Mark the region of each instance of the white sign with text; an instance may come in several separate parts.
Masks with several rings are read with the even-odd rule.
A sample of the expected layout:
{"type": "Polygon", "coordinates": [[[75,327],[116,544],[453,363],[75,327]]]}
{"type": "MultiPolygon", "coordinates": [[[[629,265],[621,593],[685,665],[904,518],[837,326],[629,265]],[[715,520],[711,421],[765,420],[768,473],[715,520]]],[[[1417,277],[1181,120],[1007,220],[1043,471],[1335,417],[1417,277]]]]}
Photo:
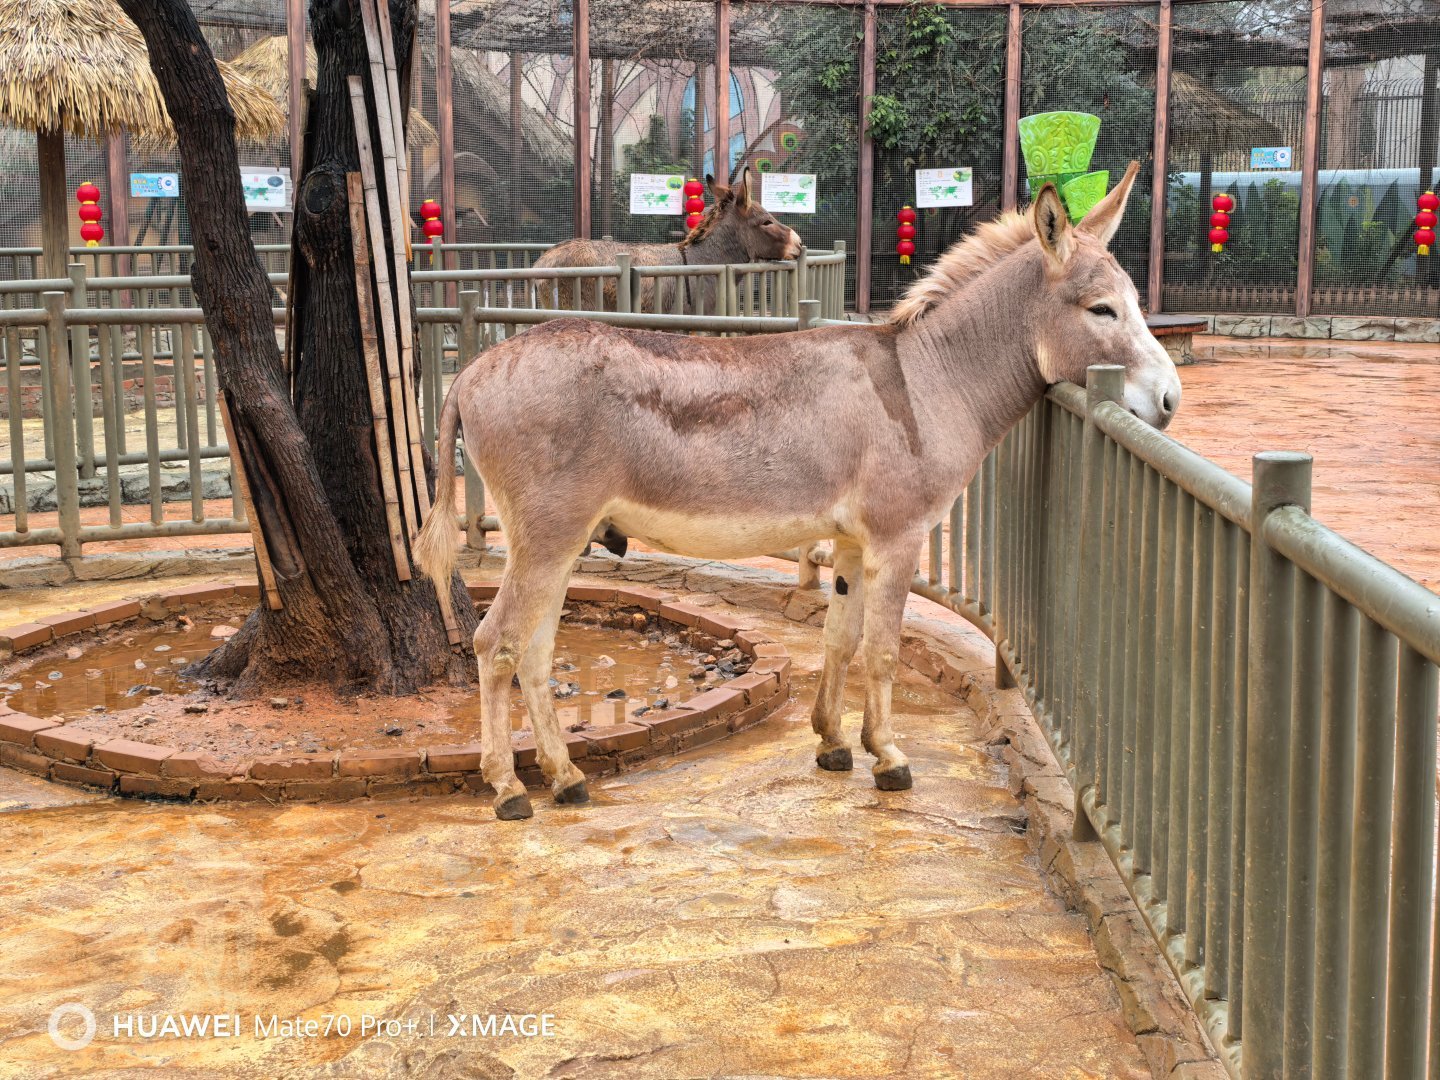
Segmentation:
{"type": "Polygon", "coordinates": [[[973,169],[966,167],[916,169],[916,196],[915,207],[920,208],[943,207],[967,207],[973,205],[973,169]]]}
{"type": "Polygon", "coordinates": [[[684,203],[683,187],[685,179],[680,175],[631,173],[630,178],[630,201],[629,212],[633,215],[679,215],[683,213],[684,203]]]}
{"type": "Polygon", "coordinates": [[[761,202],[764,208],[774,213],[803,213],[812,214],[816,212],[816,174],[773,173],[761,173],[761,202]]]}

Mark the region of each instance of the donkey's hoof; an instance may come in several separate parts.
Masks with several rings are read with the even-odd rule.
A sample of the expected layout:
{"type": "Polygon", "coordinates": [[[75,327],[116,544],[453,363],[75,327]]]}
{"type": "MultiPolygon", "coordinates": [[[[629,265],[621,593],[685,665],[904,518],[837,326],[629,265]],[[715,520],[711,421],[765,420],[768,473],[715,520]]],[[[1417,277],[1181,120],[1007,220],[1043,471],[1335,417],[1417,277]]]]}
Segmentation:
{"type": "Polygon", "coordinates": [[[818,752],[816,758],[817,765],[822,769],[829,771],[849,771],[853,769],[853,757],[850,748],[841,746],[832,748],[818,752]]]}
{"type": "Polygon", "coordinates": [[[529,818],[533,816],[533,810],[527,795],[522,793],[510,797],[496,804],[495,809],[496,815],[499,820],[520,820],[529,818]]]}
{"type": "Polygon", "coordinates": [[[569,804],[576,805],[588,803],[589,799],[588,791],[584,781],[579,781],[556,792],[554,797],[557,804],[569,804]]]}
{"type": "Polygon", "coordinates": [[[909,790],[913,785],[910,768],[908,764],[873,773],[877,789],[884,791],[898,791],[909,790]]]}

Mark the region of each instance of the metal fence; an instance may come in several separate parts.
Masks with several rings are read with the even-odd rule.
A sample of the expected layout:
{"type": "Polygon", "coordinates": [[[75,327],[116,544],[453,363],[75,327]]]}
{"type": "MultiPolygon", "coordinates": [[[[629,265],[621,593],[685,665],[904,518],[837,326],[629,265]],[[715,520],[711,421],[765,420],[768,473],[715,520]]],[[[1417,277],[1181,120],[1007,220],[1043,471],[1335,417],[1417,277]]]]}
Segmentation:
{"type": "MultiPolygon", "coordinates": [[[[188,277],[164,275],[90,279],[77,263],[70,278],[0,284],[0,300],[29,300],[29,307],[0,307],[0,357],[3,361],[9,460],[0,460],[0,478],[8,477],[13,529],[0,530],[0,547],[59,544],[65,556],[80,555],[84,544],[114,540],[247,532],[244,508],[232,488],[213,357],[201,310],[192,306],[188,277]],[[105,520],[81,522],[83,508],[105,507],[105,520]],[[188,516],[167,515],[166,502],[189,503],[188,516]],[[35,514],[55,514],[55,524],[32,525],[35,514]]],[[[474,269],[415,273],[423,434],[433,445],[446,382],[466,360],[532,324],[571,313],[547,308],[539,289],[571,275],[612,287],[615,303],[578,314],[618,325],[708,334],[743,334],[793,329],[816,319],[843,317],[844,247],[777,263],[680,267],[634,267],[624,255],[615,266],[540,270],[528,265],[537,250],[471,244],[474,269]],[[646,278],[717,282],[715,310],[686,300],[703,292],[676,288],[670,311],[647,310],[640,302],[646,278]]],[[[466,490],[479,502],[466,510],[467,529],[478,535],[484,510],[478,477],[469,476],[466,490]]],[[[284,334],[285,309],[273,309],[278,334],[284,334]]],[[[271,273],[272,286],[283,288],[286,275],[271,273]]]]}
{"type": "MultiPolygon", "coordinates": [[[[1440,599],[1309,518],[1309,457],[1259,454],[1252,487],[1138,421],[1123,408],[1121,369],[1095,368],[1086,387],[1057,385],[985,461],[964,495],[934,528],[912,591],[957,611],[996,641],[999,675],[1017,680],[1077,792],[1076,836],[1103,842],[1227,1066],[1236,1077],[1419,1078],[1440,1068],[1435,918],[1437,666],[1440,661],[1440,599]]],[[[7,359],[18,356],[26,334],[47,372],[47,461],[26,461],[16,415],[10,417],[13,474],[22,494],[28,466],[54,462],[59,524],[32,528],[18,498],[15,531],[0,534],[0,545],[60,544],[67,555],[99,540],[243,531],[240,507],[211,518],[199,493],[201,461],[228,453],[215,428],[215,381],[197,310],[66,309],[67,292],[47,292],[40,309],[0,310],[7,359]],[[149,520],[126,522],[113,469],[102,480],[107,522],[80,525],[80,488],[86,468],[139,459],[150,473],[149,520]],[[85,460],[72,386],[90,355],[98,355],[106,403],[104,450],[85,460]],[[115,389],[138,358],[145,450],[126,442],[115,389]],[[158,471],[166,460],[186,462],[190,517],[164,521],[158,471]],[[158,421],[159,366],[167,358],[186,373],[173,385],[174,418],[158,421]]],[[[481,293],[467,289],[456,307],[420,310],[423,432],[433,442],[445,372],[518,326],[561,316],[543,309],[483,306],[481,293]]],[[[629,311],[585,313],[609,323],[701,333],[772,333],[822,323],[819,300],[806,300],[799,315],[679,316],[629,311]]],[[[468,472],[463,525],[474,542],[500,523],[486,517],[480,478],[468,472]]],[[[13,395],[19,365],[6,364],[13,395]]]]}
{"type": "Polygon", "coordinates": [[[1440,598],[1309,518],[1310,458],[1300,454],[1257,454],[1252,487],[1135,419],[1122,405],[1123,372],[1095,367],[1087,389],[1062,383],[1004,440],[932,536],[912,590],[959,612],[996,641],[999,676],[1017,680],[1077,793],[1076,837],[1102,841],[1233,1076],[1367,1079],[1435,1076],[1440,1022],[1440,938],[1435,932],[1437,664],[1440,660],[1440,598]]]}

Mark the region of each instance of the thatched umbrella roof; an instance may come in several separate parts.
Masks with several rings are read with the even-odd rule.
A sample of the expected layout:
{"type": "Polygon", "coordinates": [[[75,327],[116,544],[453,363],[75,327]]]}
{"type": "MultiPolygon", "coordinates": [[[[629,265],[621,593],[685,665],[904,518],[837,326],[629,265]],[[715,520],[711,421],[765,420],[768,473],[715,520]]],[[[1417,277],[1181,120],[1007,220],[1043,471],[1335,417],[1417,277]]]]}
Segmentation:
{"type": "MultiPolygon", "coordinates": [[[[53,277],[64,276],[68,254],[67,189],[64,161],[64,133],[96,138],[124,130],[147,142],[173,142],[173,132],[157,80],[152,73],[143,36],[114,0],[0,0],[0,123],[37,132],[40,169],[42,240],[45,251],[45,273],[53,277]]],[[[284,115],[273,97],[223,63],[219,65],[241,137],[260,139],[283,131],[284,115]]]]}
{"type": "MultiPolygon", "coordinates": [[[[510,124],[510,92],[507,82],[487,68],[484,53],[464,48],[456,48],[452,55],[456,103],[468,108],[466,114],[468,118],[493,130],[507,130],[510,124]]],[[[557,126],[548,115],[525,103],[522,109],[520,127],[527,155],[546,171],[569,169],[573,156],[573,145],[570,133],[557,126]]]]}
{"type": "MultiPolygon", "coordinates": [[[[61,130],[83,137],[96,137],[122,130],[143,138],[174,140],[159,86],[150,69],[144,37],[114,0],[0,0],[0,122],[34,131],[61,130]]],[[[285,118],[274,97],[223,63],[219,65],[237,121],[237,135],[258,140],[283,132],[285,118]]]]}
{"type": "MultiPolygon", "coordinates": [[[[283,105],[289,102],[289,61],[288,42],[285,35],[276,35],[259,39],[234,58],[231,64],[233,70],[264,90],[283,105]]],[[[418,109],[412,107],[408,118],[407,137],[412,147],[430,147],[438,143],[438,136],[432,125],[423,117],[418,109]]],[[[306,87],[313,88],[316,82],[317,58],[314,47],[307,42],[305,75],[306,87]]]]}
{"type": "Polygon", "coordinates": [[[1213,152],[1282,144],[1285,137],[1273,123],[1247,109],[1191,75],[1178,71],[1171,71],[1169,94],[1169,144],[1177,152],[1213,152]]]}

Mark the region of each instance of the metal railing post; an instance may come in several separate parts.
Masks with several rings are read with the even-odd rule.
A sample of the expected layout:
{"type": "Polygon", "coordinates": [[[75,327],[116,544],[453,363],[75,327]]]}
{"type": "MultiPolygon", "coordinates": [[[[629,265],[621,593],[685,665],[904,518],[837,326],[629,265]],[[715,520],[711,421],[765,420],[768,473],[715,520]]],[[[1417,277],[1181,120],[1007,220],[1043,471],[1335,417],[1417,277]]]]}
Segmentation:
{"type": "Polygon", "coordinates": [[[617,281],[617,312],[633,312],[633,300],[632,253],[622,252],[616,254],[616,264],[618,268],[617,281]]]}
{"type": "MultiPolygon", "coordinates": [[[[1098,365],[1087,368],[1087,397],[1082,440],[1082,520],[1079,543],[1079,611],[1088,612],[1098,611],[1103,565],[1103,543],[1104,435],[1093,420],[1097,407],[1105,401],[1121,401],[1124,389],[1124,368],[1116,365],[1098,365]]],[[[1075,729],[1071,754],[1075,766],[1073,839],[1083,842],[1099,839],[1083,804],[1085,791],[1093,787],[1096,765],[1094,756],[1105,735],[1100,725],[1098,689],[1101,642],[1099,634],[1085,633],[1076,640],[1075,729]]]]}
{"type": "MultiPolygon", "coordinates": [[[[485,492],[483,482],[468,456],[464,454],[465,531],[467,546],[482,551],[486,549],[485,532],[483,525],[485,506],[485,492]]],[[[466,290],[459,294],[461,316],[457,342],[459,351],[458,370],[462,369],[480,353],[480,329],[477,311],[480,304],[480,293],[474,290],[466,290]]],[[[437,476],[440,469],[437,461],[437,476]]]]}
{"type": "Polygon", "coordinates": [[[799,312],[797,320],[799,330],[806,330],[814,327],[820,316],[820,304],[818,300],[805,299],[799,302],[799,312]]]}
{"type": "Polygon", "coordinates": [[[78,485],[75,445],[76,436],[70,351],[67,346],[65,321],[66,295],[63,291],[44,292],[42,300],[47,316],[47,364],[50,370],[55,424],[54,453],[59,526],[61,533],[61,557],[73,557],[81,555],[78,485]]]}
{"type": "Polygon", "coordinates": [[[801,300],[810,298],[808,290],[808,252],[803,243],[795,260],[795,266],[790,299],[792,306],[792,314],[798,315],[798,305],[801,300]]]}
{"type": "Polygon", "coordinates": [[[1283,1068],[1287,868],[1292,691],[1294,567],[1265,541],[1267,516],[1282,507],[1298,506],[1308,513],[1311,487],[1311,456],[1286,452],[1266,452],[1254,456],[1251,515],[1250,612],[1246,757],[1243,937],[1242,1058],[1245,1075],[1258,1078],[1279,1077],[1283,1068]]]}

